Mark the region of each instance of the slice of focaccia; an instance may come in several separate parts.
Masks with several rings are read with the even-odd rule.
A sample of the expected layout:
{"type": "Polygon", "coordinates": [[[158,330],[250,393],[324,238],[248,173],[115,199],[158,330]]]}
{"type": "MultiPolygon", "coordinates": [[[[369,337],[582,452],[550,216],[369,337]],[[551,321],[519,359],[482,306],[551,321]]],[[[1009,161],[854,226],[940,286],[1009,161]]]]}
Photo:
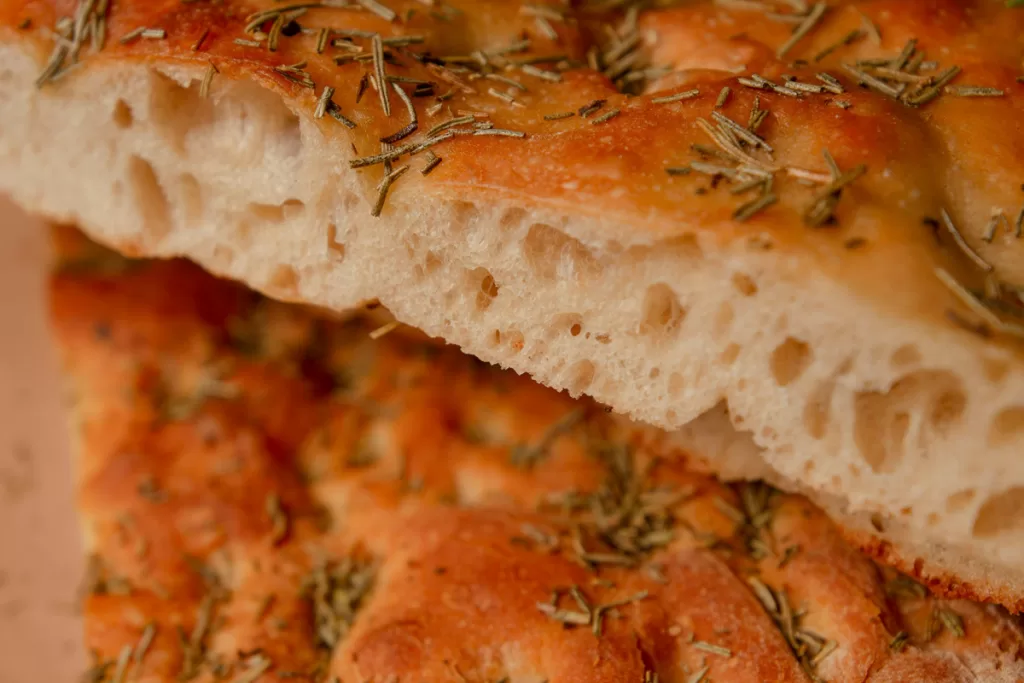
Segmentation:
{"type": "Polygon", "coordinates": [[[874,519],[886,553],[930,574],[968,578],[977,592],[1004,600],[1024,592],[1022,510],[1024,215],[1024,11],[999,0],[699,0],[695,1],[341,0],[290,3],[267,0],[5,0],[0,3],[0,186],[31,209],[80,223],[94,236],[130,254],[183,255],[277,297],[343,309],[378,298],[402,320],[557,388],[587,394],[636,418],[670,430],[719,405],[760,444],[776,479],[855,519],[874,519]]]}
{"type": "Polygon", "coordinates": [[[701,470],[701,454],[681,452],[584,400],[580,402],[412,333],[358,317],[344,321],[260,297],[181,262],[127,261],[64,229],[54,233],[60,256],[52,285],[53,317],[70,386],[78,451],[79,508],[93,567],[85,600],[86,641],[95,658],[89,681],[290,681],[438,683],[679,683],[1020,681],[1024,640],[1017,620],[998,607],[932,597],[920,584],[879,568],[844,542],[834,525],[806,500],[757,484],[725,486],[701,470]]]}

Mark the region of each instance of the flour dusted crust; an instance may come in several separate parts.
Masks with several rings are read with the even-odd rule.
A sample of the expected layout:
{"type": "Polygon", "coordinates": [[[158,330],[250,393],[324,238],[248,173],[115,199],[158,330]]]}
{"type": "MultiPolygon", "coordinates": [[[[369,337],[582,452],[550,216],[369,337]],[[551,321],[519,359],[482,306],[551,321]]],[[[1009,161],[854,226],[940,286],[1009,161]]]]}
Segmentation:
{"type": "Polygon", "coordinates": [[[1024,637],[1017,620],[996,607],[930,597],[922,586],[876,566],[846,543],[831,522],[806,500],[757,485],[725,486],[701,470],[701,455],[667,447],[644,430],[628,427],[592,403],[577,401],[401,328],[374,340],[377,321],[326,319],[311,310],[266,300],[181,262],[127,262],[66,229],[54,232],[59,258],[52,284],[53,320],[68,377],[78,449],[79,506],[93,569],[84,604],[87,646],[94,654],[93,681],[284,680],[443,682],[824,681],[1019,681],[1024,637]]]}
{"type": "Polygon", "coordinates": [[[331,2],[294,17],[289,3],[9,0],[0,6],[0,185],[31,209],[80,223],[94,237],[131,254],[181,255],[275,296],[343,310],[377,298],[400,318],[473,354],[664,428],[677,429],[711,408],[724,412],[764,450],[739,476],[767,475],[856,521],[922,577],[972,586],[977,595],[1016,605],[1024,591],[1022,518],[1024,410],[1018,287],[1024,282],[1024,239],[1018,239],[1024,184],[1024,10],[993,0],[936,0],[810,3],[733,0],[677,3],[331,2]],[[400,148],[389,169],[371,162],[385,138],[400,148]],[[388,81],[389,117],[375,85],[379,65],[388,81]],[[419,128],[405,138],[410,116],[398,87],[411,101],[419,128]],[[431,137],[429,150],[408,148],[431,137]],[[103,49],[91,46],[103,26],[103,49]]]}

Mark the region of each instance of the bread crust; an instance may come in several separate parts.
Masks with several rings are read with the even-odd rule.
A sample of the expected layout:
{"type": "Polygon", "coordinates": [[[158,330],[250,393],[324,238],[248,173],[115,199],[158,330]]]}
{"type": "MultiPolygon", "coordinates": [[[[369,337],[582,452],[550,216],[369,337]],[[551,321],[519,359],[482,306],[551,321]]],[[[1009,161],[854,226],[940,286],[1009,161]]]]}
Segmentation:
{"type": "Polygon", "coordinates": [[[117,680],[116,671],[143,682],[230,677],[269,681],[296,675],[314,680],[517,681],[689,681],[1017,681],[1024,673],[1019,657],[1024,641],[1017,620],[998,608],[930,597],[922,586],[880,569],[845,543],[835,526],[807,500],[756,486],[726,486],[699,470],[700,455],[665,448],[588,402],[574,400],[401,328],[375,340],[364,320],[326,320],[309,309],[267,301],[182,262],[130,262],[90,244],[70,229],[54,232],[60,258],[52,283],[52,314],[72,395],[83,528],[95,571],[85,600],[86,644],[96,654],[98,681],[117,680]],[[589,623],[561,623],[582,613],[589,623]],[[603,523],[605,541],[592,533],[603,523]]]}
{"type": "Polygon", "coordinates": [[[822,17],[782,59],[775,55],[792,28],[741,3],[696,2],[637,13],[638,60],[673,71],[639,73],[642,94],[627,98],[608,77],[578,65],[606,31],[632,19],[581,10],[551,24],[559,43],[546,38],[534,8],[506,2],[465,2],[458,18],[438,19],[412,2],[392,5],[401,20],[389,22],[369,11],[317,8],[298,18],[311,33],[280,37],[277,51],[243,45],[247,16],[277,4],[124,2],[108,12],[106,46],[37,91],[32,85],[53,46],[51,27],[74,10],[74,4],[33,0],[0,7],[3,57],[0,183],[31,209],[81,222],[92,235],[130,254],[187,255],[217,273],[239,279],[282,299],[309,301],[339,311],[378,298],[402,320],[555,387],[587,394],[635,418],[672,430],[718,405],[765,450],[746,476],[763,471],[846,512],[906,526],[923,548],[927,576],[966,580],[985,597],[1017,604],[1024,550],[1019,512],[1024,374],[1019,340],[999,331],[1015,321],[964,306],[935,273],[985,292],[984,262],[1007,288],[1021,284],[1022,255],[1015,233],[1024,150],[1020,70],[1024,13],[987,1],[831,3],[822,17]],[[368,214],[379,198],[382,164],[351,169],[349,162],[372,155],[409,120],[401,96],[392,89],[388,117],[371,85],[357,104],[371,40],[351,31],[424,38],[422,44],[394,47],[387,74],[431,81],[442,100],[412,97],[420,130],[395,144],[422,139],[436,124],[473,113],[461,133],[430,148],[443,160],[424,177],[425,154],[400,156],[378,220],[368,214]],[[768,115],[758,133],[773,150],[740,149],[759,164],[778,165],[771,186],[777,201],[739,222],[732,214],[752,195],[732,194],[746,180],[706,175],[698,163],[731,165],[699,120],[727,127],[714,113],[745,126],[755,102],[768,115]],[[858,83],[843,66],[885,56],[895,63],[911,38],[924,62],[938,62],[921,76],[930,83],[952,65],[963,70],[934,100],[914,108],[858,83]],[[527,32],[527,51],[491,56],[494,73],[467,73],[416,60],[403,52],[449,57],[505,49],[527,32]],[[318,27],[346,29],[354,44],[315,54],[318,27]],[[867,170],[825,199],[826,149],[842,173],[867,170]],[[838,79],[842,92],[788,92],[784,74],[817,88],[819,72],[838,79]],[[543,78],[513,62],[558,51],[569,68],[541,62],[543,78]],[[339,112],[357,127],[313,113],[328,84],[339,112]],[[804,219],[817,196],[835,222],[809,228],[804,219]],[[774,85],[751,89],[738,80],[756,73],[774,85]],[[142,26],[165,36],[119,40],[142,26]],[[966,247],[943,225],[945,208],[966,247]],[[510,133],[471,129],[479,122],[510,133]],[[693,144],[714,150],[694,156],[693,144]]]}

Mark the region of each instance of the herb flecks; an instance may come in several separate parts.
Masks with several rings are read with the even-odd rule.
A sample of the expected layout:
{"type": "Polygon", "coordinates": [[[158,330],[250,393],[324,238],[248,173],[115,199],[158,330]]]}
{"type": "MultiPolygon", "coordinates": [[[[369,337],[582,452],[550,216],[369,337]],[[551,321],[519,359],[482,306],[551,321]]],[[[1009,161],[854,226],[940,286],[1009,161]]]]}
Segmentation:
{"type": "Polygon", "coordinates": [[[980,254],[971,247],[962,234],[956,226],[946,209],[942,209],[940,213],[943,225],[951,235],[959,249],[983,272],[987,273],[993,271],[993,266],[986,261],[980,254]]]}
{"type": "MultiPolygon", "coordinates": [[[[978,322],[969,326],[971,330],[980,332],[984,337],[996,332],[1024,340],[1024,305],[1016,288],[1004,284],[994,277],[988,279],[989,286],[980,291],[973,291],[962,284],[946,270],[942,268],[935,268],[935,274],[938,279],[974,316],[978,322]]],[[[959,314],[955,314],[954,321],[960,322],[959,314]]]]}
{"type": "Polygon", "coordinates": [[[796,28],[790,37],[777,49],[776,53],[779,58],[784,56],[799,42],[804,38],[818,25],[828,8],[825,2],[818,2],[809,9],[799,25],[796,28]]]}
{"type": "Polygon", "coordinates": [[[580,587],[575,585],[565,589],[556,589],[548,602],[537,602],[537,609],[552,619],[568,626],[590,626],[594,634],[598,636],[602,635],[605,615],[610,611],[645,599],[648,595],[648,591],[642,591],[622,599],[602,604],[592,604],[580,587]],[[573,607],[561,607],[560,603],[565,595],[573,600],[573,607]]]}
{"type": "Polygon", "coordinates": [[[601,445],[593,452],[605,463],[608,473],[603,484],[596,491],[585,494],[573,491],[548,496],[541,510],[560,510],[560,516],[567,520],[569,540],[561,550],[578,563],[596,572],[603,566],[636,567],[651,553],[671,543],[676,535],[675,507],[693,494],[691,489],[667,487],[652,487],[647,480],[649,468],[636,472],[633,453],[625,446],[601,445]]]}
{"type": "Polygon", "coordinates": [[[55,80],[79,62],[79,55],[88,40],[94,53],[103,49],[106,43],[108,14],[111,4],[109,0],[79,0],[71,17],[61,17],[56,23],[54,33],[54,47],[43,69],[35,83],[37,87],[41,87],[55,80]]]}
{"type": "Polygon", "coordinates": [[[910,38],[898,55],[888,58],[860,59],[851,64],[843,64],[843,68],[863,86],[911,107],[923,106],[945,93],[970,97],[983,97],[998,96],[996,89],[973,86],[958,86],[946,87],[960,74],[961,68],[955,65],[938,72],[926,61],[924,52],[919,49],[916,39],[910,38]]]}
{"type": "Polygon", "coordinates": [[[664,104],[682,101],[696,97],[700,95],[700,90],[696,88],[669,95],[651,98],[651,102],[657,104],[664,104]]]}
{"type": "Polygon", "coordinates": [[[347,557],[337,562],[321,561],[306,579],[302,588],[302,594],[313,606],[313,629],[318,647],[328,653],[332,652],[349,631],[359,610],[372,588],[375,570],[371,563],[347,557]]]}
{"type": "Polygon", "coordinates": [[[591,68],[602,73],[611,80],[619,91],[630,94],[641,94],[650,82],[670,72],[670,67],[651,64],[645,49],[638,22],[639,10],[638,5],[632,5],[623,13],[620,21],[605,24],[602,43],[591,47],[587,54],[587,64],[591,68]]]}
{"type": "Polygon", "coordinates": [[[547,456],[550,450],[558,439],[565,435],[577,425],[585,416],[585,412],[581,407],[569,412],[553,424],[533,445],[519,444],[512,448],[510,455],[510,459],[513,465],[526,469],[531,468],[547,456]]]}
{"type": "Polygon", "coordinates": [[[408,171],[409,166],[405,165],[387,173],[377,187],[378,194],[377,199],[371,212],[371,216],[380,217],[389,192],[391,187],[395,181],[408,171]]]}
{"type": "Polygon", "coordinates": [[[199,676],[205,661],[208,641],[216,624],[215,613],[220,602],[224,600],[225,596],[223,588],[217,583],[208,581],[207,592],[203,598],[197,610],[192,630],[189,632],[178,625],[178,639],[182,654],[181,668],[178,677],[179,681],[189,681],[199,676]]]}
{"type": "Polygon", "coordinates": [[[838,648],[838,643],[802,626],[801,621],[803,617],[803,612],[794,612],[786,590],[773,590],[758,579],[752,578],[747,580],[767,613],[773,620],[804,670],[813,681],[822,681],[815,672],[816,668],[838,648]]]}
{"type": "Polygon", "coordinates": [[[830,182],[816,194],[804,214],[804,220],[810,227],[819,227],[833,221],[835,209],[838,204],[844,189],[867,172],[867,165],[861,164],[845,172],[838,173],[839,169],[830,153],[826,149],[823,154],[829,166],[832,177],[830,182]]]}

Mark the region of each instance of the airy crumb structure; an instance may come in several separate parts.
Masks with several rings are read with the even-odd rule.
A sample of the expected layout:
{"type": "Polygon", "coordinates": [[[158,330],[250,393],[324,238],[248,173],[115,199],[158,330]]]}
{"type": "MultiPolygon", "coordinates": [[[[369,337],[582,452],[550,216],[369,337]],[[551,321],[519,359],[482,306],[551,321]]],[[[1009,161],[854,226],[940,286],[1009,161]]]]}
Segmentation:
{"type": "Polygon", "coordinates": [[[130,254],[181,255],[284,300],[300,300],[340,311],[377,298],[399,318],[478,356],[664,428],[676,430],[710,409],[726,414],[764,450],[730,475],[761,476],[807,494],[865,537],[864,544],[922,577],[1015,606],[1024,594],[1024,365],[1021,361],[1024,270],[1024,83],[1024,10],[995,0],[582,2],[454,1],[195,2],[12,0],[0,6],[0,185],[28,208],[82,224],[91,235],[130,254]]]}
{"type": "Polygon", "coordinates": [[[324,319],[321,314],[261,298],[180,262],[128,262],[85,241],[71,229],[55,232],[60,258],[52,283],[53,318],[70,383],[79,448],[79,502],[92,564],[84,605],[87,644],[96,657],[88,681],[280,681],[472,683],[863,681],[878,682],[1019,681],[1024,674],[1020,623],[997,607],[931,597],[921,584],[876,566],[845,543],[825,516],[805,500],[758,484],[727,486],[699,470],[696,459],[616,420],[590,402],[574,400],[400,328],[373,340],[380,321],[324,319]]]}

